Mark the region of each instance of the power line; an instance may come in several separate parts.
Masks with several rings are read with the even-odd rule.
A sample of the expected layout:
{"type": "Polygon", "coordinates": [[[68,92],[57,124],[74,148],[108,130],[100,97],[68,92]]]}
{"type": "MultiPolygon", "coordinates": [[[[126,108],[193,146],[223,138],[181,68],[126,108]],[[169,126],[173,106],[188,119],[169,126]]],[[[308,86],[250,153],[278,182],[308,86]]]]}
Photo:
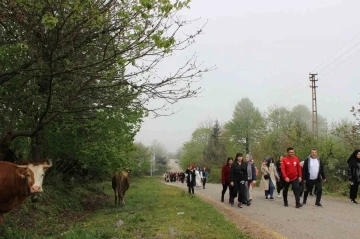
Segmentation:
{"type": "MultiPolygon", "coordinates": [[[[290,87],[291,86],[296,87],[295,91],[297,89],[303,88],[301,87],[297,87],[304,83],[302,78],[297,81],[293,82],[292,83],[287,85],[280,90],[282,91],[289,92],[293,95],[292,96],[294,95],[294,90],[289,91],[285,91],[285,89],[290,87]]],[[[274,102],[271,104],[275,104],[282,98],[283,98],[286,93],[282,93],[275,98],[270,98],[269,101],[274,102]]]]}
{"type": "Polygon", "coordinates": [[[332,61],[327,65],[319,70],[317,71],[322,71],[328,68],[338,60],[344,56],[344,55],[348,53],[353,49],[359,45],[360,45],[360,42],[358,42],[345,52],[340,55],[332,61]]]}
{"type": "Polygon", "coordinates": [[[358,34],[349,41],[342,47],[338,50],[336,51],[329,57],[324,61],[316,66],[312,71],[312,72],[316,70],[314,69],[316,69],[328,61],[339,52],[344,48],[355,39],[359,36],[360,36],[360,33],[358,34]]]}
{"type": "Polygon", "coordinates": [[[327,71],[326,73],[324,73],[323,77],[327,76],[328,75],[335,70],[346,63],[347,62],[349,61],[360,53],[360,50],[358,51],[353,55],[351,57],[344,61],[339,64],[338,64],[333,68],[329,70],[331,71],[327,71]]]}

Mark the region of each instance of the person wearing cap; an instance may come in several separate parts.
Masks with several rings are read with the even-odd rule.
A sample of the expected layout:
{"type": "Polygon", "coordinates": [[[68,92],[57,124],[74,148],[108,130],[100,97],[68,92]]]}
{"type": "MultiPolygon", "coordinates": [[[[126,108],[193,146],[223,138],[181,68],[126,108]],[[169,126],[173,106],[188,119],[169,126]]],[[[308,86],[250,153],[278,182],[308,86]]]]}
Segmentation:
{"type": "Polygon", "coordinates": [[[299,183],[301,182],[302,178],[302,168],[300,164],[299,157],[295,156],[295,152],[293,148],[289,147],[288,149],[287,147],[287,156],[283,158],[281,166],[281,171],[284,182],[283,196],[284,204],[285,207],[288,207],[288,201],[287,199],[289,186],[292,185],[292,188],[294,193],[296,204],[296,208],[300,208],[304,205],[300,203],[300,192],[299,183]]]}

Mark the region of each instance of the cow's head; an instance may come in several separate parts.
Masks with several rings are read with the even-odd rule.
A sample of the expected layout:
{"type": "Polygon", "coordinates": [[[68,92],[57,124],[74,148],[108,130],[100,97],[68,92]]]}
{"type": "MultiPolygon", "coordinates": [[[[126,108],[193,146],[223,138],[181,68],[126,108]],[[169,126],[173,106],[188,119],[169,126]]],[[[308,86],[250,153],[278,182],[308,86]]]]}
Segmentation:
{"type": "Polygon", "coordinates": [[[131,169],[125,168],[123,168],[123,172],[124,171],[128,173],[132,172],[131,171],[131,169]]]}
{"type": "Polygon", "coordinates": [[[45,173],[48,168],[52,167],[51,160],[49,165],[47,162],[46,162],[38,164],[39,163],[31,163],[27,165],[15,165],[18,167],[17,174],[22,178],[27,178],[28,185],[30,188],[30,193],[36,193],[43,192],[42,186],[45,173]]]}

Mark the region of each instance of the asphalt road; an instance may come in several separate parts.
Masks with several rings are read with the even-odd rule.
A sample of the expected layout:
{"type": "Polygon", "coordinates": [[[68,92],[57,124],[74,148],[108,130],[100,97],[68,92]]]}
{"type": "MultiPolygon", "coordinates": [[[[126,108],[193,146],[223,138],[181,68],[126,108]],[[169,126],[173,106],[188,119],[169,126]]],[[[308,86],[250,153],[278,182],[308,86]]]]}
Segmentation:
{"type": "MultiPolygon", "coordinates": [[[[239,212],[250,220],[261,224],[271,230],[281,235],[286,238],[295,239],[325,238],[328,239],[332,238],[336,239],[343,238],[360,238],[360,223],[359,219],[360,211],[360,205],[351,204],[350,200],[323,196],[321,203],[324,207],[315,207],[315,197],[308,196],[307,205],[299,209],[295,209],[295,199],[289,189],[289,207],[284,207],[282,199],[275,197],[275,201],[265,201],[264,191],[258,188],[253,188],[253,196],[252,205],[248,207],[244,206],[243,208],[231,207],[226,200],[223,205],[239,212]]],[[[198,194],[214,199],[212,200],[220,201],[222,186],[221,184],[214,184],[208,183],[205,189],[195,189],[195,195],[198,194]]],[[[169,165],[172,171],[181,171],[180,165],[173,160],[170,160],[169,165]]],[[[182,184],[177,182],[173,183],[182,188],[186,189],[186,183],[182,184]]],[[[228,191],[225,197],[228,198],[228,191]]]]}

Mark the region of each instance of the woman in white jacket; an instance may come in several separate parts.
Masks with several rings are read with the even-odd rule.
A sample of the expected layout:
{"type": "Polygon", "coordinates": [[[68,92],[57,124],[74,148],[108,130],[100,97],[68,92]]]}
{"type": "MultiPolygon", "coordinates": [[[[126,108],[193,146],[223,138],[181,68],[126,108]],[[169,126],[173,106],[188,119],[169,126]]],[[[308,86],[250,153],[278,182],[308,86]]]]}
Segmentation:
{"type": "Polygon", "coordinates": [[[195,170],[196,179],[195,177],[196,183],[196,188],[202,187],[201,186],[201,180],[202,176],[199,170],[199,168],[198,166],[195,170]]]}

